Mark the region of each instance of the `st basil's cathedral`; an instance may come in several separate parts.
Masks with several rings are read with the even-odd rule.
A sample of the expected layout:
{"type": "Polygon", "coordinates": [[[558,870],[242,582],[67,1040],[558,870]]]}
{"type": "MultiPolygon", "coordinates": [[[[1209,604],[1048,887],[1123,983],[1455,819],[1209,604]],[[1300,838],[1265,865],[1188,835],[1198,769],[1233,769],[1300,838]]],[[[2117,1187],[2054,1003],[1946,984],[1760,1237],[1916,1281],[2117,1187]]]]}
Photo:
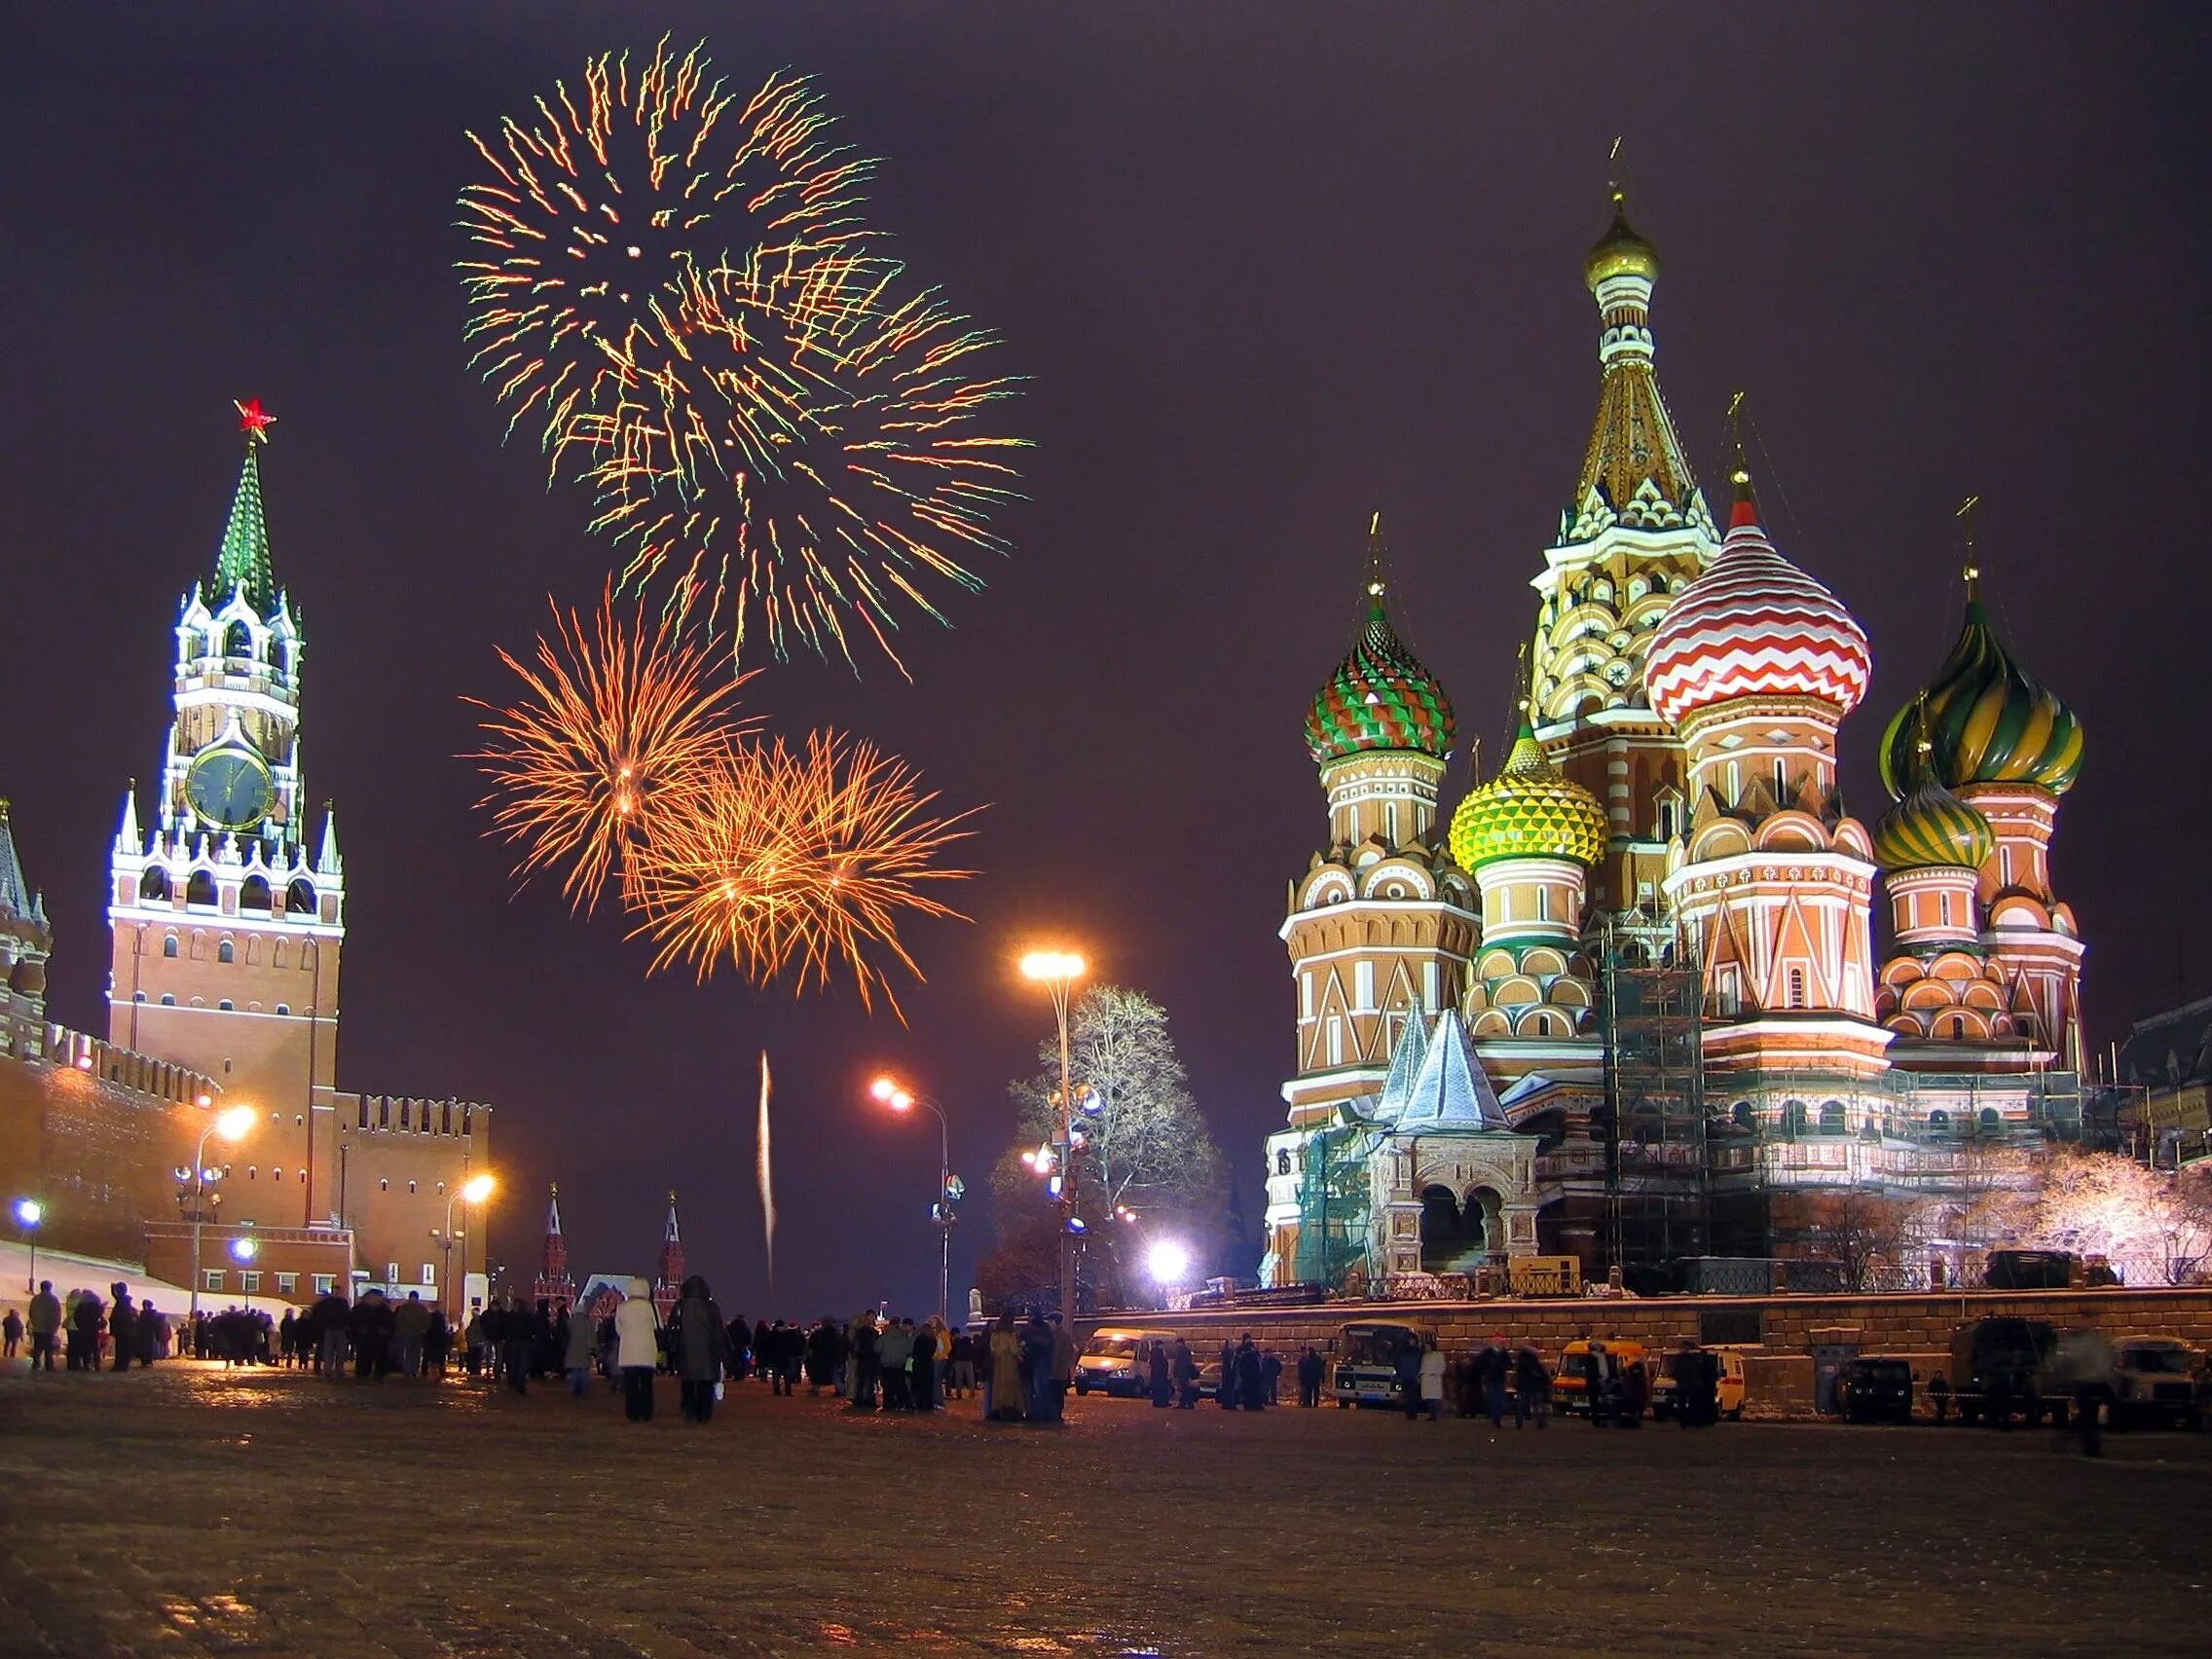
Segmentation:
{"type": "Polygon", "coordinates": [[[1838,737],[1870,682],[1871,645],[1843,601],[1773,542],[1740,456],[1724,523],[1714,516],[1678,441],[1656,377],[1650,306],[1660,262],[1614,196],[1613,221],[1585,263],[1600,321],[1600,406],[1573,495],[1542,562],[1514,743],[1446,819],[1439,804],[1457,727],[1451,700],[1395,629],[1380,518],[1370,532],[1357,637],[1312,701],[1305,732],[1328,803],[1328,840],[1292,886],[1286,922],[1298,1038],[1285,1127],[1270,1137],[1265,1280],[1274,1284],[1475,1272],[1525,1256],[1577,1256],[1588,1274],[1683,1258],[1797,1254],[1825,1201],[1865,1193],[1928,1200],[1937,1248],[1988,1178],[1990,1152],[2079,1137],[2081,935],[2049,873],[2058,803],[2080,772],[2083,734],[2071,711],[2017,664],[1989,623],[1970,566],[1957,645],[1880,736],[1880,774],[1892,802],[1870,828],[1848,810],[1837,781],[1838,737]]]}

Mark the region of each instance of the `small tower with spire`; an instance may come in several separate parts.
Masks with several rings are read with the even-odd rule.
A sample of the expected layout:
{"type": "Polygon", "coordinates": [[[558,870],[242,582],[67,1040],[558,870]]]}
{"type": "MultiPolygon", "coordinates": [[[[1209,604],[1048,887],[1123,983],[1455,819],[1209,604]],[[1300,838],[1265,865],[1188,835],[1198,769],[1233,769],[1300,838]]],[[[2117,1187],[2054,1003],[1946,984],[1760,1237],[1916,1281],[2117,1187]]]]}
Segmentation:
{"type": "Polygon", "coordinates": [[[558,1185],[551,1187],[539,1270],[534,1288],[535,1301],[545,1303],[554,1313],[570,1306],[574,1296],[574,1286],[568,1270],[567,1250],[558,1204],[558,1185]]]}
{"type": "Polygon", "coordinates": [[[668,1320],[681,1297],[685,1272],[685,1258],[680,1232],[676,1192],[672,1189],[668,1196],[668,1204],[657,1271],[652,1289],[652,1302],[663,1323],[668,1320]]]}
{"type": "Polygon", "coordinates": [[[52,938],[42,898],[27,886],[14,837],[9,802],[0,797],[0,1053],[19,1059],[37,1059],[45,1053],[45,997],[52,938]]]}

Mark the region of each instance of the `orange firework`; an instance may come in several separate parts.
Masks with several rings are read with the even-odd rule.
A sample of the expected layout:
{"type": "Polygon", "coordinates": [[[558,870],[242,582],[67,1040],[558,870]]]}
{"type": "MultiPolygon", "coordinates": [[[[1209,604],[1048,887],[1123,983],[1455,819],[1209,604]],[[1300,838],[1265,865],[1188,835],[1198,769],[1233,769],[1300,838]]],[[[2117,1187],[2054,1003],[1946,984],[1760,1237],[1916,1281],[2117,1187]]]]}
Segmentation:
{"type": "Polygon", "coordinates": [[[468,698],[493,716],[481,723],[490,741],[472,756],[492,784],[481,805],[493,810],[494,834],[524,845],[514,873],[524,877],[541,868],[566,866],[562,889],[576,910],[596,907],[611,871],[628,867],[630,853],[656,819],[689,811],[678,803],[701,788],[752,722],[731,722],[727,706],[745,677],[720,679],[707,689],[708,649],[680,642],[674,622],[665,619],[648,630],[641,615],[618,616],[609,592],[590,623],[554,606],[554,634],[539,639],[535,664],[524,664],[501,648],[500,659],[523,681],[525,695],[507,709],[468,698]]]}
{"type": "Polygon", "coordinates": [[[969,812],[942,819],[925,816],[936,794],[921,793],[914,769],[867,745],[817,730],[794,752],[781,740],[734,747],[701,789],[685,796],[684,811],[652,817],[640,843],[631,899],[642,919],[635,930],[659,945],[652,970],[685,961],[705,979],[725,956],[741,976],[758,984],[792,969],[797,989],[827,985],[839,965],[850,972],[865,1007],[880,989],[896,1014],[901,1012],[878,953],[924,977],[896,932],[901,914],[966,919],[920,889],[926,883],[962,879],[974,872],[939,866],[938,856],[973,831],[960,828],[969,812]]]}

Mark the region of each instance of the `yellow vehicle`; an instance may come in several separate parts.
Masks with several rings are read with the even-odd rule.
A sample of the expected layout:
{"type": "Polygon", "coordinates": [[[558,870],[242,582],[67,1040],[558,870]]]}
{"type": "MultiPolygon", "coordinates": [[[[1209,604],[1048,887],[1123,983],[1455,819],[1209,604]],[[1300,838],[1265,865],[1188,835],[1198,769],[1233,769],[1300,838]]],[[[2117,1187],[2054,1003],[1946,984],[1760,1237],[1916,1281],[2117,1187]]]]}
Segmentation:
{"type": "Polygon", "coordinates": [[[1580,1297],[1582,1288],[1579,1258],[1571,1255],[1516,1257],[1510,1258],[1507,1265],[1507,1288],[1515,1297],[1580,1297]]]}
{"type": "Polygon", "coordinates": [[[1620,1338],[1574,1339],[1566,1345],[1553,1385],[1553,1410],[1564,1415],[1588,1415],[1594,1398],[1602,1398],[1604,1385],[1617,1379],[1629,1364],[1643,1361],[1647,1377],[1652,1369],[1646,1346],[1641,1340],[1620,1338]]]}
{"type": "MultiPolygon", "coordinates": [[[[1717,1358],[1719,1365],[1716,1392],[1717,1408],[1721,1416],[1731,1420],[1741,1420],[1747,1392],[1747,1371],[1743,1350],[1730,1346],[1711,1346],[1706,1349],[1717,1358]]],[[[1662,1353],[1656,1363],[1658,1374],[1652,1378],[1650,1411],[1655,1420],[1673,1416],[1677,1386],[1674,1377],[1666,1374],[1668,1356],[1662,1353]]]]}

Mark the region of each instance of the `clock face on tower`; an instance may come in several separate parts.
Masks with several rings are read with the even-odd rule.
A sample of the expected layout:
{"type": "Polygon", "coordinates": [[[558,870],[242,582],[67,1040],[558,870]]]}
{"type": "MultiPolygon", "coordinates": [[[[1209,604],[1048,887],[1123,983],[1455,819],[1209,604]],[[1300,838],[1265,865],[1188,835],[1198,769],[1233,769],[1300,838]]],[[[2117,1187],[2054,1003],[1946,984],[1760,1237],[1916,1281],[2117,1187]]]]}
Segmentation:
{"type": "Polygon", "coordinates": [[[268,767],[257,754],[234,746],[205,751],[193,761],[186,778],[186,794],[191,807],[202,820],[229,830],[244,830],[262,822],[275,803],[275,789],[268,767]]]}

